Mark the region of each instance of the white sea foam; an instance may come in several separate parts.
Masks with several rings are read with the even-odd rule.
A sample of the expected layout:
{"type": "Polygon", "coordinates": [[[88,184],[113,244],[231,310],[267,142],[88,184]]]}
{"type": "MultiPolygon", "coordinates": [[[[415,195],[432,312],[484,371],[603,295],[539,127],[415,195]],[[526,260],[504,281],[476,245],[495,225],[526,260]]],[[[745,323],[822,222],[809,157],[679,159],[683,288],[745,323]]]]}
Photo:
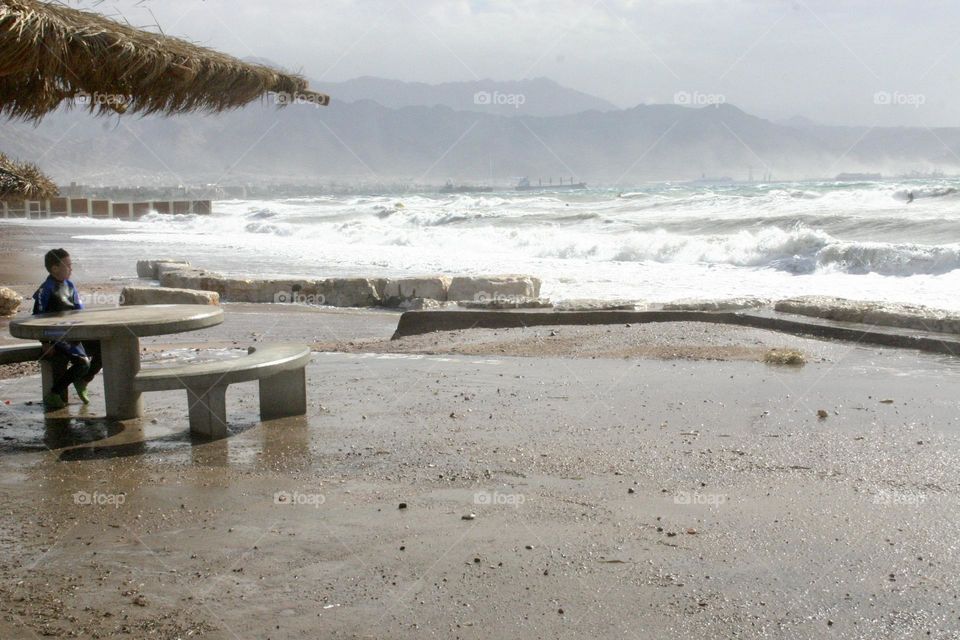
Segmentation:
{"type": "Polygon", "coordinates": [[[74,224],[102,247],[105,265],[129,258],[134,243],[137,255],[174,255],[229,273],[312,276],[322,275],[526,272],[542,277],[545,296],[657,300],[750,296],[777,297],[814,294],[926,304],[960,309],[960,215],[954,182],[940,180],[904,183],[738,185],[722,186],[659,185],[640,189],[531,194],[503,193],[453,195],[325,196],[271,200],[217,201],[212,216],[147,216],[135,222],[97,220],[9,221],[13,224],[74,224]],[[915,201],[907,203],[905,194],[913,192],[915,201]]]}

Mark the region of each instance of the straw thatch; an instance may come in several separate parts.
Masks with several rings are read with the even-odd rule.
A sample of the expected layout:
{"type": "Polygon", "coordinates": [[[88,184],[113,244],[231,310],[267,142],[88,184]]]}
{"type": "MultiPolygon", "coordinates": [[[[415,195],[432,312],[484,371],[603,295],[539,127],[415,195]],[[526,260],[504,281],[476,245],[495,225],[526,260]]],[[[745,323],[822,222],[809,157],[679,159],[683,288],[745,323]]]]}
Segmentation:
{"type": "Polygon", "coordinates": [[[174,38],[144,31],[116,22],[101,15],[34,0],[0,0],[0,115],[37,120],[69,98],[97,113],[131,112],[168,114],[193,111],[220,111],[241,106],[271,92],[279,94],[277,105],[304,101],[325,105],[330,101],[328,96],[308,91],[304,78],[261,65],[249,64],[227,55],[174,38]]]}
{"type": "Polygon", "coordinates": [[[32,164],[17,162],[0,153],[0,199],[14,199],[37,200],[56,196],[58,192],[56,185],[48,178],[40,172],[38,168],[32,164]]]}

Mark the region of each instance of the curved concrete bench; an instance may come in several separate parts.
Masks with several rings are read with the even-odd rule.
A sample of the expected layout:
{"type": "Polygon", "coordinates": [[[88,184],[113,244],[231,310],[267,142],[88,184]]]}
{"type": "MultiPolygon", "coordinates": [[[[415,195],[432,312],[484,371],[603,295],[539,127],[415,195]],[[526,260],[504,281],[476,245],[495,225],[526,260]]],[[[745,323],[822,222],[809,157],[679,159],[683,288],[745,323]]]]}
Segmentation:
{"type": "MultiPolygon", "coordinates": [[[[0,365],[39,361],[40,365],[43,397],[49,393],[54,383],[55,379],[63,375],[67,368],[67,363],[54,358],[43,358],[43,346],[36,342],[31,341],[23,344],[4,345],[0,346],[0,365]]],[[[63,398],[67,401],[67,392],[63,392],[63,398]]]]}
{"type": "Polygon", "coordinates": [[[42,347],[38,342],[31,342],[23,344],[5,345],[0,346],[0,365],[36,361],[40,359],[42,352],[42,347]]]}
{"type": "Polygon", "coordinates": [[[261,420],[306,414],[305,367],[310,359],[310,348],[304,345],[272,344],[249,349],[248,355],[228,360],[140,370],[134,380],[134,388],[140,392],[186,389],[188,396],[188,413],[191,433],[211,438],[220,438],[226,435],[226,418],[225,395],[227,385],[259,379],[261,420]]]}

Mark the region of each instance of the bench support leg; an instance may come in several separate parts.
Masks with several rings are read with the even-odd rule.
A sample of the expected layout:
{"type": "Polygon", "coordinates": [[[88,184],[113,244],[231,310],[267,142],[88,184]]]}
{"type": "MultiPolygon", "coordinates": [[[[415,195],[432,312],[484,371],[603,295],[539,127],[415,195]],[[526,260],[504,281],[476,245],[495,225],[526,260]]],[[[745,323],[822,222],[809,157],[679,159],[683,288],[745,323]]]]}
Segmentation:
{"type": "Polygon", "coordinates": [[[305,368],[282,372],[259,380],[260,401],[260,412],[261,420],[269,420],[284,417],[306,414],[306,390],[305,368]]]}
{"type": "Polygon", "coordinates": [[[216,386],[206,389],[197,389],[187,388],[189,421],[191,434],[212,439],[224,438],[227,434],[226,411],[225,400],[226,386],[216,386]]]}

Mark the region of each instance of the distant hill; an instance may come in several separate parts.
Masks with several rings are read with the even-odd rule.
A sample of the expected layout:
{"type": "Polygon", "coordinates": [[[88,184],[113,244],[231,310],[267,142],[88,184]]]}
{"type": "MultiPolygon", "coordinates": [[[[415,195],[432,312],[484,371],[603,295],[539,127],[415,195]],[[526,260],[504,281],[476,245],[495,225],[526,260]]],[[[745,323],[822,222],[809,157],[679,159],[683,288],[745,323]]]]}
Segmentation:
{"type": "Polygon", "coordinates": [[[280,110],[266,102],[218,115],[95,118],[83,111],[57,111],[37,126],[6,122],[0,132],[0,149],[19,159],[36,162],[61,184],[75,181],[95,184],[256,183],[398,182],[440,185],[447,180],[509,185],[519,176],[582,179],[593,185],[633,185],[647,181],[696,179],[702,175],[744,178],[769,174],[778,179],[830,177],[842,172],[960,171],[960,129],[829,127],[804,122],[802,126],[784,126],[749,114],[729,104],[699,108],[670,105],[641,105],[627,110],[591,111],[545,117],[500,114],[438,106],[387,107],[370,100],[334,101],[327,107],[292,105],[280,110]]]}
{"type": "Polygon", "coordinates": [[[411,106],[445,106],[455,110],[507,116],[561,116],[592,110],[609,111],[619,109],[616,105],[594,96],[565,87],[547,78],[513,81],[486,80],[432,84],[394,80],[366,76],[343,82],[328,82],[310,81],[311,88],[330,95],[333,100],[349,103],[364,100],[370,100],[389,108],[401,108],[411,106]]]}

